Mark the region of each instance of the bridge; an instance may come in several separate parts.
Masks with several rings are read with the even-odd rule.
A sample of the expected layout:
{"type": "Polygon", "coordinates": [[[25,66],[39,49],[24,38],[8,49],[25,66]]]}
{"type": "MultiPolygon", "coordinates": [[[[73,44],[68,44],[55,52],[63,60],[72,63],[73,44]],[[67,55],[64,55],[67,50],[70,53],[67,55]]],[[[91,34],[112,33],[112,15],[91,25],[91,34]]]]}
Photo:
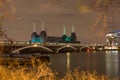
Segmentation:
{"type": "Polygon", "coordinates": [[[43,43],[37,44],[39,43],[34,44],[31,44],[27,42],[21,42],[17,43],[9,44],[4,44],[4,47],[3,52],[6,53],[14,53],[12,54],[19,53],[17,54],[22,53],[54,53],[69,52],[74,52],[85,51],[90,50],[88,51],[97,50],[102,50],[104,49],[104,45],[102,44],[92,45],[94,44],[79,44],[65,43],[43,43]]]}

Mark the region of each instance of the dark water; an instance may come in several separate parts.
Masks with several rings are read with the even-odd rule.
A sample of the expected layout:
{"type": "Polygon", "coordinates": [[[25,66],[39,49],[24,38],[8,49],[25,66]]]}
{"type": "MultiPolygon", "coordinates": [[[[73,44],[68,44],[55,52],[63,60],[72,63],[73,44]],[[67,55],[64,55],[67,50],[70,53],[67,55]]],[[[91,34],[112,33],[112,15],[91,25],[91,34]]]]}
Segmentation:
{"type": "Polygon", "coordinates": [[[99,52],[94,52],[88,53],[84,52],[72,53],[62,53],[54,55],[51,55],[50,59],[51,65],[51,69],[52,67],[53,71],[58,72],[60,76],[66,75],[65,74],[68,70],[72,71],[76,68],[79,68],[80,71],[95,71],[99,74],[102,75],[106,75],[112,77],[119,77],[120,75],[120,52],[116,51],[104,51],[99,52]]]}

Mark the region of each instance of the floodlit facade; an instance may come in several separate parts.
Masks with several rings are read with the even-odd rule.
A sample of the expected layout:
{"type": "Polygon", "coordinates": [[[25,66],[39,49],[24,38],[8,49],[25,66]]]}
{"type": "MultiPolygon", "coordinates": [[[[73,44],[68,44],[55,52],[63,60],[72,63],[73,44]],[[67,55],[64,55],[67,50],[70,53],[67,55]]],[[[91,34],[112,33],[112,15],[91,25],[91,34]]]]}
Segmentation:
{"type": "Polygon", "coordinates": [[[70,36],[67,36],[66,33],[66,29],[64,26],[63,31],[63,35],[62,35],[59,37],[52,36],[48,36],[46,31],[45,31],[43,27],[42,30],[38,36],[37,32],[35,30],[35,22],[33,25],[33,33],[31,34],[31,38],[30,42],[33,43],[41,43],[46,42],[59,43],[80,43],[80,41],[77,41],[77,37],[75,31],[74,32],[74,27],[72,27],[72,31],[70,36]]]}
{"type": "Polygon", "coordinates": [[[120,30],[115,31],[111,32],[110,32],[106,34],[106,40],[107,46],[116,46],[120,45],[120,30]]]}

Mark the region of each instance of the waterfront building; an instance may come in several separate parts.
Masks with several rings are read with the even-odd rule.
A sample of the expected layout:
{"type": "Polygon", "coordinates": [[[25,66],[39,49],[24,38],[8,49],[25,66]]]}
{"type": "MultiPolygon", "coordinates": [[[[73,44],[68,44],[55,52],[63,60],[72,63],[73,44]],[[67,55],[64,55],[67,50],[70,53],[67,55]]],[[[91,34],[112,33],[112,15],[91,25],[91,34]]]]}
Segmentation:
{"type": "Polygon", "coordinates": [[[72,31],[70,36],[67,36],[66,33],[66,28],[64,25],[63,31],[63,35],[60,37],[52,36],[48,36],[47,33],[44,28],[44,24],[42,21],[42,30],[38,36],[37,32],[35,30],[36,24],[37,23],[33,22],[33,33],[31,34],[31,38],[30,42],[33,43],[41,43],[46,42],[59,43],[80,43],[80,41],[77,41],[77,37],[75,31],[74,30],[74,26],[72,26],[72,31]]]}
{"type": "Polygon", "coordinates": [[[42,40],[41,41],[37,33],[36,32],[36,22],[34,20],[33,25],[33,33],[31,35],[31,42],[35,43],[36,42],[41,42],[42,40]]]}
{"type": "Polygon", "coordinates": [[[106,34],[106,41],[107,45],[111,46],[115,46],[120,45],[120,30],[118,30],[116,31],[110,32],[106,34]]]}
{"type": "Polygon", "coordinates": [[[105,49],[118,49],[118,46],[120,46],[120,30],[116,30],[118,31],[113,31],[106,34],[106,44],[105,49]]]}

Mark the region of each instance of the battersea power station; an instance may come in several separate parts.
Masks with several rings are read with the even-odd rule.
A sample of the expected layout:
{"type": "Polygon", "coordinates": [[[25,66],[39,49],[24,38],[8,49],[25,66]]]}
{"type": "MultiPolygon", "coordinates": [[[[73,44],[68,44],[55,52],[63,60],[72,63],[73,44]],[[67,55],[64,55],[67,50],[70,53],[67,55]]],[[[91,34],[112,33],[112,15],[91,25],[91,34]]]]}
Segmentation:
{"type": "Polygon", "coordinates": [[[39,34],[38,34],[35,29],[36,25],[35,27],[36,23],[34,21],[33,26],[33,33],[31,34],[31,38],[30,42],[33,43],[41,43],[45,42],[54,43],[80,43],[80,41],[77,41],[77,37],[75,31],[74,30],[74,26],[72,26],[72,31],[70,36],[67,36],[66,33],[66,27],[63,28],[63,35],[61,37],[49,36],[48,37],[47,33],[44,28],[44,23],[41,24],[42,30],[39,34]]]}

